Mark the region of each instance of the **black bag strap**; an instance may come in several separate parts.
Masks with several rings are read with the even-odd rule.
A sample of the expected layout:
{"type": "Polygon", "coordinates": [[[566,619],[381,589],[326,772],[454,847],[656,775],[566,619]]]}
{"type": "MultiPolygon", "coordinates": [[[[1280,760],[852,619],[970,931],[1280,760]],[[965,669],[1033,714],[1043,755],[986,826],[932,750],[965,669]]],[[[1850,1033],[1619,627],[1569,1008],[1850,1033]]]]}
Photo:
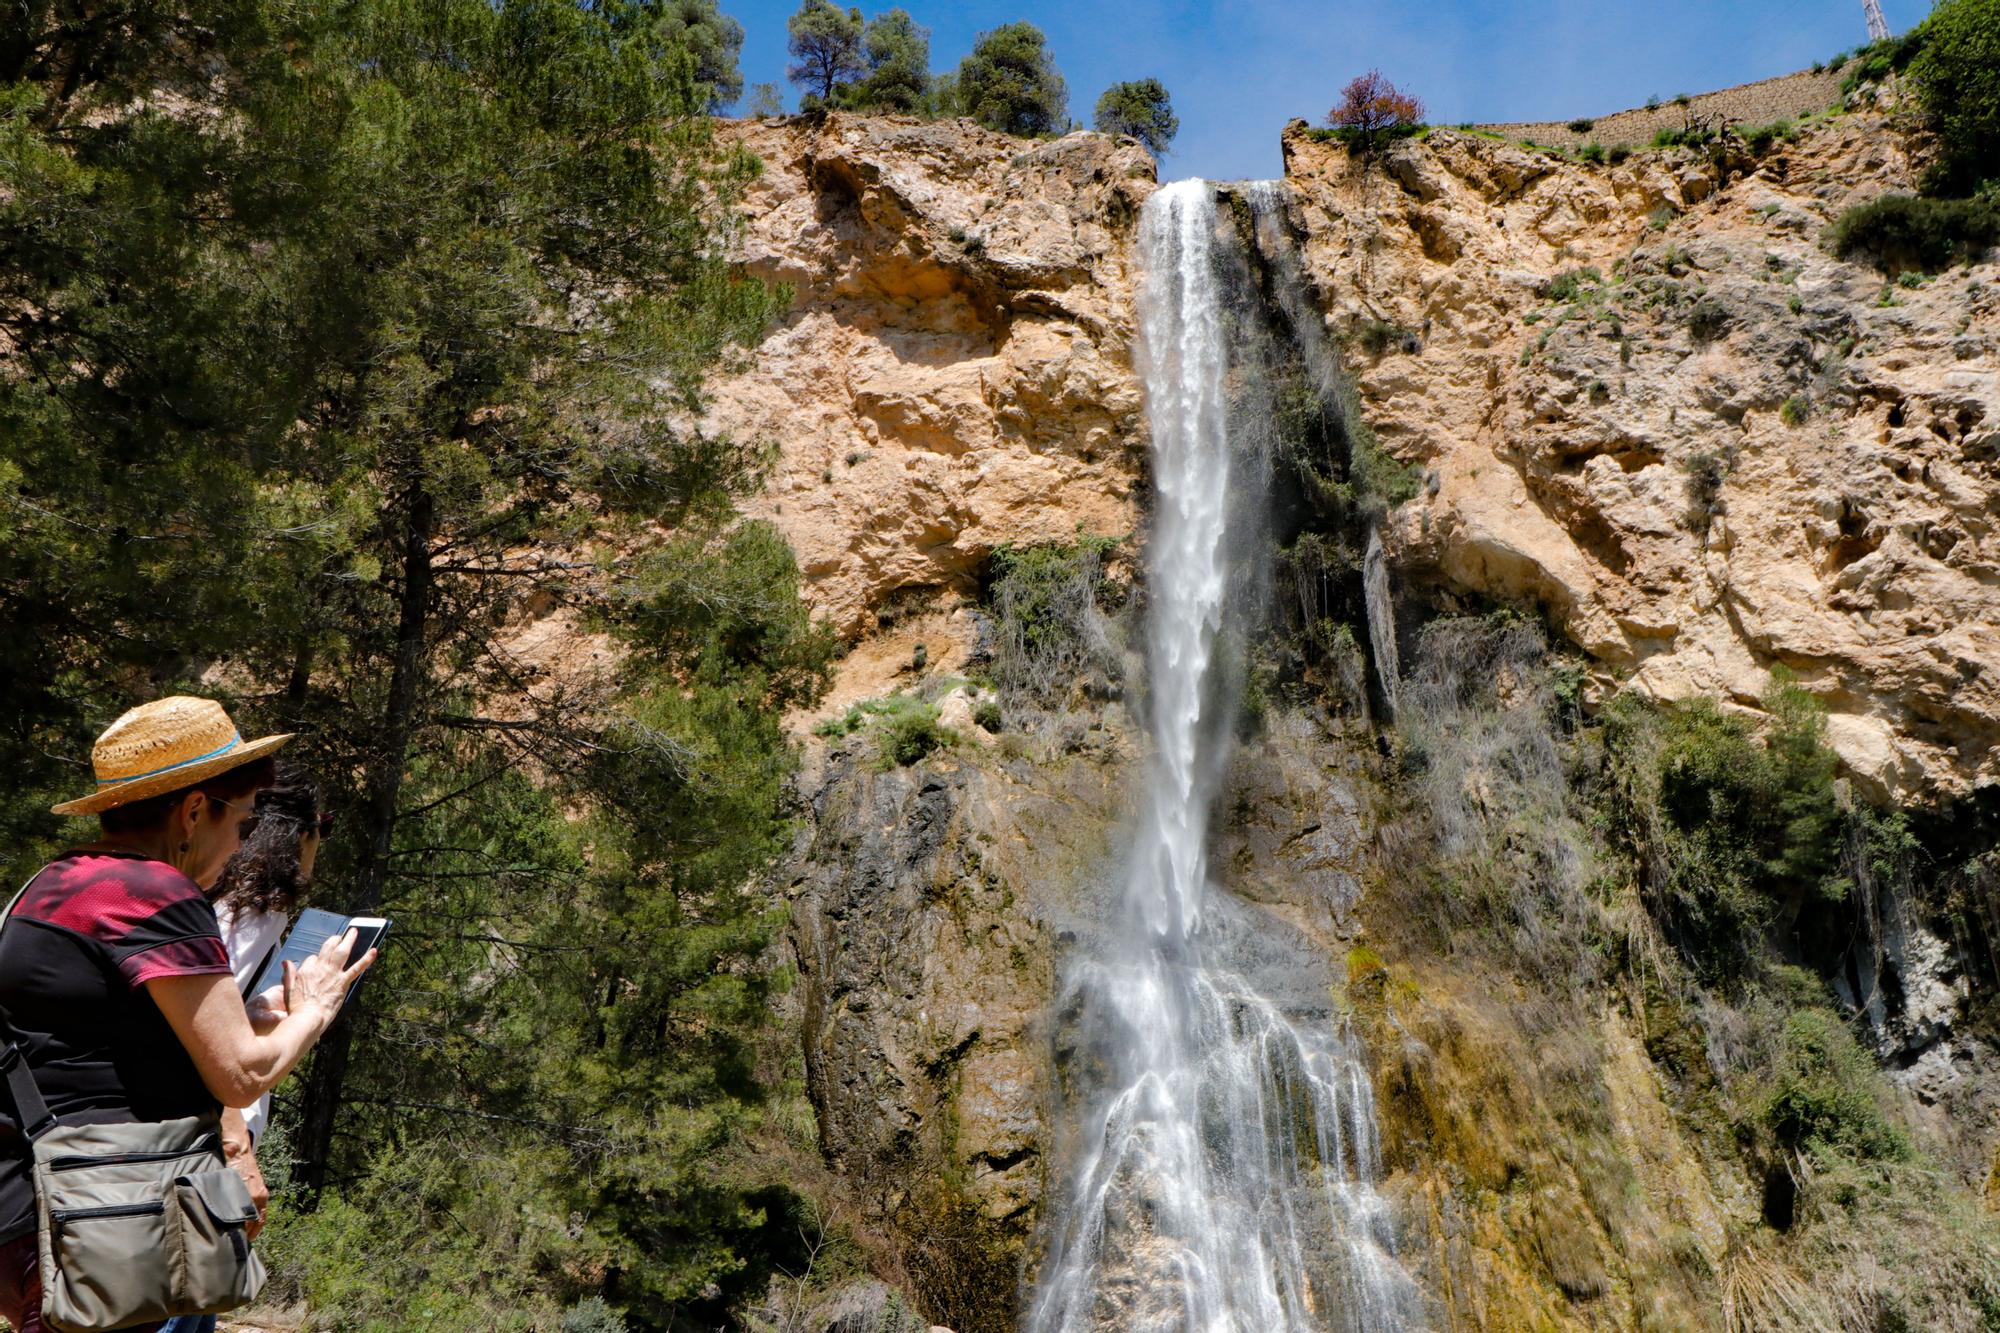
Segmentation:
{"type": "MultiPolygon", "coordinates": [[[[4,1008],[0,1008],[0,1070],[11,1094],[25,1136],[33,1142],[55,1126],[56,1121],[34,1079],[18,1040],[18,1033],[4,1008]]],[[[11,899],[4,913],[0,913],[0,931],[3,931],[15,908],[33,881],[32,877],[11,899]]]]}

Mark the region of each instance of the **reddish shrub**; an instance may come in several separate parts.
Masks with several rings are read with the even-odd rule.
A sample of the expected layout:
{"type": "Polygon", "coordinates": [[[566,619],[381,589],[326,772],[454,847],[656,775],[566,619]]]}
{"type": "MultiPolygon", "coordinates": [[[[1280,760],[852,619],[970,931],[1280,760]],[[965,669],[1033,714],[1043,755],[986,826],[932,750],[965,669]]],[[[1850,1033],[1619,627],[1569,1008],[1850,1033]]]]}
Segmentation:
{"type": "Polygon", "coordinates": [[[1365,146],[1398,132],[1415,128],[1422,123],[1425,111],[1420,99],[1394,86],[1378,69],[1354,78],[1343,90],[1340,100],[1327,114],[1328,124],[1338,130],[1348,131],[1365,146]]]}

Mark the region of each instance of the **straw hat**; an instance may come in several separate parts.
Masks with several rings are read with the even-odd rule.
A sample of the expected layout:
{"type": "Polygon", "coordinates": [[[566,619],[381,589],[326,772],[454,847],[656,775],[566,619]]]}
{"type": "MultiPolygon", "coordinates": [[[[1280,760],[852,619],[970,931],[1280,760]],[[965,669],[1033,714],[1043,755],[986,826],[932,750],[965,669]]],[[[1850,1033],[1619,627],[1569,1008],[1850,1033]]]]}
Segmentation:
{"type": "Polygon", "coordinates": [[[144,704],[121,715],[96,741],[91,755],[99,789],[95,793],[51,807],[54,813],[68,815],[89,814],[194,785],[205,779],[273,753],[293,737],[288,733],[245,742],[224,709],[212,700],[188,696],[173,696],[144,704]]]}

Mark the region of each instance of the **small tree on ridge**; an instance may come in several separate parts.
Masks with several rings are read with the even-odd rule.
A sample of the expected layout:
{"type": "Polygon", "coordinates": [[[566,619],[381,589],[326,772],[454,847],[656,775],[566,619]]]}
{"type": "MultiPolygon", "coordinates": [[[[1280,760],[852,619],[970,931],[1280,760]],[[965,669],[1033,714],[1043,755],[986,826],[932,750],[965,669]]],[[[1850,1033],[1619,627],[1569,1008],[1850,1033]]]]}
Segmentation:
{"type": "Polygon", "coordinates": [[[868,73],[868,65],[863,52],[863,22],[859,8],[842,9],[826,0],[804,0],[799,9],[787,20],[788,50],[792,59],[787,68],[787,77],[809,96],[823,102],[831,101],[836,89],[868,73]]]}
{"type": "Polygon", "coordinates": [[[1347,132],[1359,148],[1372,148],[1389,138],[1411,131],[1422,124],[1425,110],[1419,99],[1392,84],[1378,69],[1354,78],[1342,91],[1341,99],[1327,114],[1328,125],[1347,132]]]}
{"type": "Polygon", "coordinates": [[[1167,90],[1157,78],[1116,83],[1104,92],[1096,104],[1094,126],[1100,132],[1125,135],[1138,139],[1158,157],[1165,154],[1179,127],[1167,90]]]}

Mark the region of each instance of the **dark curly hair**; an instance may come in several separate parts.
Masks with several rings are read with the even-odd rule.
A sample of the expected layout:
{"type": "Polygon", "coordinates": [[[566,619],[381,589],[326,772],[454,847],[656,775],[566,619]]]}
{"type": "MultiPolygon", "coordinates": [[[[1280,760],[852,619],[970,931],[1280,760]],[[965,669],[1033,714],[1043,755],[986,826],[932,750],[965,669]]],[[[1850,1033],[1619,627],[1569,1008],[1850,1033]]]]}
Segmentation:
{"type": "Polygon", "coordinates": [[[225,867],[218,884],[217,903],[227,903],[240,912],[271,910],[289,911],[296,907],[307,885],[300,864],[300,846],[305,833],[319,829],[321,816],[319,794],[315,785],[298,768],[280,765],[276,783],[257,792],[254,809],[256,823],[225,867]]]}

